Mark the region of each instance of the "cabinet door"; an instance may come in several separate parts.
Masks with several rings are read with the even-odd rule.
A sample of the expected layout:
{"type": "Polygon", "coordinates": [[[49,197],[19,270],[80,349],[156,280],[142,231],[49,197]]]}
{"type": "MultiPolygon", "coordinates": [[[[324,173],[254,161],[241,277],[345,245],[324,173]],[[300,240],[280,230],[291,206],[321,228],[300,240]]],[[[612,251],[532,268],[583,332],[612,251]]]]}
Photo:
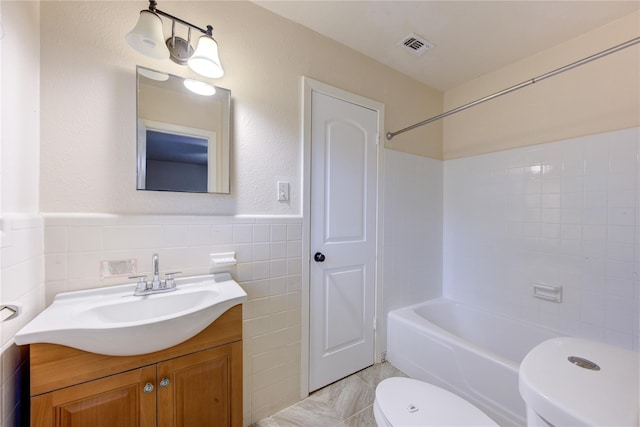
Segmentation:
{"type": "Polygon", "coordinates": [[[92,381],[33,397],[31,401],[31,426],[42,427],[155,427],[156,423],[156,366],[154,365],[92,381]],[[144,392],[144,388],[147,383],[153,384],[154,389],[144,392]]]}
{"type": "Polygon", "coordinates": [[[198,426],[215,427],[242,426],[242,342],[237,342],[167,361],[158,364],[158,427],[191,427],[198,426]]]}

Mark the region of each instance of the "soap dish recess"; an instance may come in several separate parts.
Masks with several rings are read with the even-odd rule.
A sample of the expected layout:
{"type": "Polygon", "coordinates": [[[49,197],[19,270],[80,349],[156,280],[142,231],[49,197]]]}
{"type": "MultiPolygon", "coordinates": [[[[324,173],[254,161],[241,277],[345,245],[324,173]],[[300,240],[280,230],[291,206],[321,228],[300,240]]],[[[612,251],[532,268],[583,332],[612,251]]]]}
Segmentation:
{"type": "Polygon", "coordinates": [[[539,283],[532,283],[533,291],[533,296],[537,298],[558,303],[562,302],[562,285],[554,285],[539,283]]]}
{"type": "Polygon", "coordinates": [[[235,252],[225,252],[223,253],[218,253],[210,254],[211,262],[212,268],[233,266],[238,263],[235,257],[235,252]]]}

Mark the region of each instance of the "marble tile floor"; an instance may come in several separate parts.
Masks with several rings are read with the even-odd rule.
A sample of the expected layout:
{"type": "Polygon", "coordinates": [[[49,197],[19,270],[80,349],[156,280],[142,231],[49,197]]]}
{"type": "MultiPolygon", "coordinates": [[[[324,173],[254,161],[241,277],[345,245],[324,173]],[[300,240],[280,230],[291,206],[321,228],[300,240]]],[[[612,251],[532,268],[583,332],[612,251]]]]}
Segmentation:
{"type": "Polygon", "coordinates": [[[372,366],[314,392],[310,396],[294,405],[284,409],[271,417],[256,422],[250,427],[376,427],[373,411],[373,405],[375,397],[375,389],[379,382],[386,378],[397,376],[407,376],[387,362],[372,366]]]}

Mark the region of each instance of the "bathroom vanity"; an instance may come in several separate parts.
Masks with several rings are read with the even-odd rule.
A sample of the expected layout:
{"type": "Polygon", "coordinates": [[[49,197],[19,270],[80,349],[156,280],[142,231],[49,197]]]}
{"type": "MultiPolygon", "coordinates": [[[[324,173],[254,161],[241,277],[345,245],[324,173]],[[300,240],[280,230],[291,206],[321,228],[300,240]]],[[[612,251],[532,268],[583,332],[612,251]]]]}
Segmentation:
{"type": "Polygon", "coordinates": [[[31,425],[39,427],[116,426],[121,427],[242,426],[242,305],[236,305],[225,312],[200,333],[182,343],[169,348],[151,353],[131,356],[111,356],[93,353],[61,345],[40,343],[30,344],[30,369],[31,425]]]}

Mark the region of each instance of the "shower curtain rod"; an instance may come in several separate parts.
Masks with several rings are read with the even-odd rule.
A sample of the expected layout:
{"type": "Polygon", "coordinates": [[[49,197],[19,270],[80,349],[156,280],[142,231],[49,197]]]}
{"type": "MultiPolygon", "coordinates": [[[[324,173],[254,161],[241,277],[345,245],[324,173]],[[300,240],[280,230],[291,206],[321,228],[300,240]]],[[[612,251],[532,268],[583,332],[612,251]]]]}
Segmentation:
{"type": "Polygon", "coordinates": [[[395,136],[433,122],[444,118],[485,102],[528,86],[590,62],[631,46],[640,43],[640,36],[603,51],[570,64],[533,78],[503,90],[471,102],[415,124],[404,128],[395,132],[387,132],[386,135],[387,140],[391,141],[395,136]]]}

